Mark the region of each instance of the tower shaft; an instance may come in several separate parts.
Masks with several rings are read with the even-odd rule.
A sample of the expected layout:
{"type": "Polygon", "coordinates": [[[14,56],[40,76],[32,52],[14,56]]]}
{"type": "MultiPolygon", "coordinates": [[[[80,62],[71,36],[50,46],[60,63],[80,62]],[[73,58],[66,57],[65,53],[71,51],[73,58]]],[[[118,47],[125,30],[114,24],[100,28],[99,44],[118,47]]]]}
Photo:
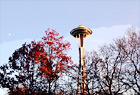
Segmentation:
{"type": "Polygon", "coordinates": [[[77,90],[77,94],[80,94],[81,92],[81,95],[87,95],[88,93],[88,88],[87,75],[85,63],[84,58],[85,60],[85,49],[83,45],[84,43],[83,35],[81,34],[79,34],[80,41],[78,42],[80,42],[79,51],[79,68],[78,79],[77,90]]]}

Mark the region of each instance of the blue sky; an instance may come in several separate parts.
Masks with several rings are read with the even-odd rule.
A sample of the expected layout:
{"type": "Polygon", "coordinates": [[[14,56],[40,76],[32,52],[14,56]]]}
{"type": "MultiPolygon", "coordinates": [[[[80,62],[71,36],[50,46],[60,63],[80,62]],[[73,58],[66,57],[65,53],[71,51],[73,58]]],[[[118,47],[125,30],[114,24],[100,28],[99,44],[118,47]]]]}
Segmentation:
{"type": "Polygon", "coordinates": [[[93,30],[93,34],[86,40],[86,50],[88,51],[94,49],[98,49],[99,46],[105,43],[109,43],[113,41],[113,38],[119,37],[125,34],[126,30],[133,25],[134,26],[138,29],[140,28],[140,0],[68,0],[14,0],[0,0],[0,64],[3,64],[8,62],[7,60],[9,56],[11,56],[15,49],[19,49],[24,42],[29,42],[32,40],[38,40],[45,35],[45,32],[43,32],[49,28],[56,29],[60,34],[64,36],[66,40],[70,41],[72,45],[72,49],[69,53],[72,57],[75,62],[78,62],[78,44],[76,40],[70,35],[70,31],[74,28],[78,27],[81,23],[85,26],[92,29],[93,30]]]}
{"type": "MultiPolygon", "coordinates": [[[[57,0],[23,0],[0,0],[0,53],[0,57],[4,56],[3,57],[2,60],[6,60],[8,56],[11,56],[12,52],[16,49],[20,47],[25,41],[29,42],[28,41],[40,39],[45,35],[45,32],[43,32],[49,28],[56,29],[60,34],[64,36],[66,40],[68,40],[72,43],[73,51],[75,50],[74,45],[75,47],[75,39],[70,35],[70,31],[82,23],[85,26],[90,28],[94,31],[92,35],[93,35],[93,38],[89,36],[88,40],[96,40],[97,43],[105,43],[109,41],[115,37],[116,37],[116,34],[123,34],[122,31],[125,33],[127,28],[126,27],[126,26],[130,26],[132,25],[137,27],[140,28],[140,0],[68,0],[70,1],[61,0],[57,1],[57,0]],[[112,27],[116,26],[117,24],[119,28],[114,28],[114,30],[108,30],[112,27]],[[95,35],[97,32],[93,30],[99,30],[101,29],[104,28],[104,30],[99,31],[99,34],[95,35]],[[112,31],[112,33],[110,32],[106,32],[108,31],[112,31]],[[108,36],[103,36],[106,34],[108,36]]],[[[94,46],[98,46],[99,45],[94,43],[93,42],[94,46]]]]}
{"type": "Polygon", "coordinates": [[[70,31],[74,28],[79,26],[81,23],[85,26],[92,29],[93,33],[91,37],[87,38],[86,47],[87,45],[88,50],[90,50],[96,48],[104,43],[108,43],[110,41],[114,38],[120,35],[125,33],[128,27],[132,25],[138,27],[136,28],[140,28],[140,0],[68,0],[70,1],[61,0],[57,1],[57,0],[22,0],[0,0],[0,55],[1,59],[0,64],[7,62],[8,57],[11,56],[15,49],[19,48],[25,42],[29,42],[32,40],[36,40],[41,39],[45,34],[45,32],[43,32],[49,28],[56,29],[60,34],[64,36],[66,40],[70,41],[72,45],[72,49],[70,52],[71,56],[76,59],[78,59],[72,56],[78,56],[78,53],[74,54],[78,49],[77,43],[74,38],[70,35],[70,31]]]}
{"type": "Polygon", "coordinates": [[[76,27],[81,23],[86,26],[90,28],[106,27],[110,27],[114,25],[122,25],[131,24],[135,26],[140,27],[140,0],[71,0],[67,1],[63,0],[51,0],[48,1],[46,0],[1,0],[0,5],[0,33],[1,37],[0,40],[0,44],[6,41],[18,40],[28,38],[32,38],[34,39],[42,37],[44,35],[44,31],[48,28],[52,28],[55,29],[61,33],[59,34],[65,35],[69,35],[69,30],[70,32],[72,28],[76,27]],[[9,33],[11,33],[11,37],[7,37],[9,33]]]}

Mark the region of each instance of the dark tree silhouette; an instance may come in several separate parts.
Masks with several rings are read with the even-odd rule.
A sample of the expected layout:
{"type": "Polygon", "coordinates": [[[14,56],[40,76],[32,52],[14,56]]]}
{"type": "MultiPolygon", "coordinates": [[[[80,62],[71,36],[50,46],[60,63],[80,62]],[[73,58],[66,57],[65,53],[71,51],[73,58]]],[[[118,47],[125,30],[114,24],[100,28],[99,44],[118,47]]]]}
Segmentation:
{"type": "Polygon", "coordinates": [[[87,71],[89,87],[92,91],[93,94],[97,94],[97,93],[109,95],[117,95],[124,92],[129,91],[133,89],[134,92],[139,95],[140,89],[140,46],[140,32],[138,33],[133,27],[129,29],[128,30],[127,34],[123,37],[122,37],[115,40],[113,41],[115,42],[109,45],[105,45],[101,47],[98,53],[94,51],[92,52],[88,52],[86,55],[85,61],[87,66],[87,71]]]}
{"type": "Polygon", "coordinates": [[[87,56],[87,60],[86,62],[88,66],[87,67],[88,80],[90,86],[91,84],[91,89],[92,89],[94,94],[100,93],[102,92],[106,94],[107,95],[118,95],[118,93],[122,93],[124,85],[120,82],[122,71],[122,64],[124,61],[124,59],[119,57],[122,57],[119,50],[116,50],[114,46],[110,45],[111,46],[104,45],[104,46],[100,48],[100,54],[98,54],[95,52],[90,53],[90,54],[91,55],[87,56]]]}
{"type": "Polygon", "coordinates": [[[37,42],[33,41],[29,44],[23,44],[23,46],[15,51],[11,57],[9,57],[9,63],[0,67],[0,83],[2,87],[4,87],[9,88],[10,92],[10,94],[15,95],[13,94],[30,95],[38,95],[49,94],[49,95],[53,94],[55,91],[56,86],[58,86],[57,82],[56,82],[63,73],[67,73],[72,64],[72,61],[70,57],[66,54],[67,52],[70,48],[70,43],[65,41],[63,41],[63,37],[59,37],[59,32],[58,34],[55,30],[49,31],[51,30],[48,30],[44,32],[46,32],[46,36],[42,37],[43,41],[39,41],[37,42]],[[51,91],[53,87],[53,93],[51,91]]]}
{"type": "Polygon", "coordinates": [[[91,94],[98,94],[96,93],[95,92],[95,91],[101,88],[99,84],[100,80],[99,82],[100,78],[100,68],[102,65],[101,64],[102,60],[96,51],[91,51],[93,52],[86,52],[85,61],[86,66],[87,70],[87,79],[90,91],[91,94]]]}
{"type": "Polygon", "coordinates": [[[39,43],[34,42],[36,41],[32,41],[31,44],[23,44],[23,46],[15,51],[11,57],[9,57],[9,63],[3,66],[1,66],[1,70],[4,72],[0,74],[2,76],[4,75],[4,78],[2,79],[3,78],[1,76],[1,81],[5,79],[6,82],[1,82],[6,84],[3,86],[2,84],[2,87],[6,87],[9,88],[10,92],[10,94],[19,93],[30,95],[34,95],[34,94],[36,91],[41,95],[40,91],[41,92],[45,91],[47,88],[47,86],[44,86],[47,84],[46,79],[41,77],[41,71],[39,71],[40,64],[36,64],[36,59],[35,61],[36,56],[36,52],[42,52],[44,51],[43,47],[44,46],[39,43]],[[23,90],[19,88],[24,88],[24,93],[23,90]],[[5,69],[2,69],[3,67],[5,69]]]}
{"type": "Polygon", "coordinates": [[[139,32],[137,31],[136,31],[135,27],[130,27],[132,28],[129,28],[127,33],[126,36],[116,40],[115,42],[122,51],[121,53],[122,53],[124,57],[127,57],[127,62],[125,63],[126,65],[124,71],[124,75],[125,77],[121,80],[124,84],[128,86],[129,89],[133,89],[135,93],[139,94],[138,95],[140,94],[140,30],[139,32]]]}

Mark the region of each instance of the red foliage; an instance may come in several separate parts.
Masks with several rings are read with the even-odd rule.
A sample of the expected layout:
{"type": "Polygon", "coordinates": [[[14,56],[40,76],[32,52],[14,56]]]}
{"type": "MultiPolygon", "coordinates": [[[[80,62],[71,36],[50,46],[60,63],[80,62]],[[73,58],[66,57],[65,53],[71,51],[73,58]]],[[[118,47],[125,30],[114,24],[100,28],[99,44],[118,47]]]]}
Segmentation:
{"type": "Polygon", "coordinates": [[[44,51],[36,51],[34,55],[36,62],[36,63],[40,63],[41,65],[42,66],[38,69],[42,71],[42,76],[46,77],[49,81],[55,80],[53,79],[59,76],[63,74],[61,73],[69,70],[67,69],[70,68],[72,64],[72,62],[71,57],[70,57],[66,54],[70,48],[70,43],[66,41],[63,41],[64,36],[59,37],[59,33],[54,30],[50,31],[50,29],[46,30],[48,31],[44,31],[46,32],[46,36],[42,37],[43,41],[40,41],[40,43],[43,47],[44,46],[42,50],[44,51]]]}
{"type": "MultiPolygon", "coordinates": [[[[21,81],[29,80],[32,78],[34,78],[33,76],[35,76],[34,71],[35,70],[37,69],[38,74],[37,77],[41,75],[41,76],[46,78],[51,85],[52,81],[56,81],[63,73],[68,72],[68,69],[72,66],[72,62],[71,57],[68,56],[67,53],[70,48],[70,43],[66,41],[63,41],[64,36],[59,37],[59,33],[58,33],[54,30],[50,31],[49,28],[46,32],[46,37],[45,35],[42,39],[42,41],[37,42],[33,41],[29,44],[23,44],[21,48],[17,49],[13,54],[12,57],[9,57],[9,61],[11,68],[15,71],[19,71],[19,76],[24,75],[24,77],[16,77],[19,81],[20,79],[20,83],[24,83],[24,82],[21,81]],[[32,77],[31,76],[32,74],[32,77]]],[[[33,81],[32,79],[31,81],[33,81]]],[[[27,85],[29,84],[27,84],[25,83],[27,85]]]]}

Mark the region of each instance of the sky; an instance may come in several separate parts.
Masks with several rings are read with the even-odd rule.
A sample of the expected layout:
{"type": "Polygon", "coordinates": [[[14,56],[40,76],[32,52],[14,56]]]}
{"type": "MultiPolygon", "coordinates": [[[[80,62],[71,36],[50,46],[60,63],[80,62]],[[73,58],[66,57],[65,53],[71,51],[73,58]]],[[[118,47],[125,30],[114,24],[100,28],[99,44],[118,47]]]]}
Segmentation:
{"type": "Polygon", "coordinates": [[[92,35],[87,38],[86,39],[85,50],[88,51],[92,51],[93,49],[97,50],[99,46],[100,46],[106,43],[111,43],[115,38],[123,36],[126,32],[129,27],[134,26],[139,30],[140,28],[140,0],[0,0],[0,65],[7,63],[8,63],[8,57],[12,55],[13,52],[17,49],[21,47],[24,42],[29,42],[35,40],[40,40],[44,35],[45,37],[45,31],[49,28],[54,29],[59,32],[61,36],[64,36],[65,40],[67,40],[72,43],[71,44],[71,49],[69,52],[70,57],[71,56],[75,63],[78,63],[78,43],[76,39],[70,35],[70,31],[75,28],[79,26],[81,24],[89,28],[93,31],[92,35]]]}

